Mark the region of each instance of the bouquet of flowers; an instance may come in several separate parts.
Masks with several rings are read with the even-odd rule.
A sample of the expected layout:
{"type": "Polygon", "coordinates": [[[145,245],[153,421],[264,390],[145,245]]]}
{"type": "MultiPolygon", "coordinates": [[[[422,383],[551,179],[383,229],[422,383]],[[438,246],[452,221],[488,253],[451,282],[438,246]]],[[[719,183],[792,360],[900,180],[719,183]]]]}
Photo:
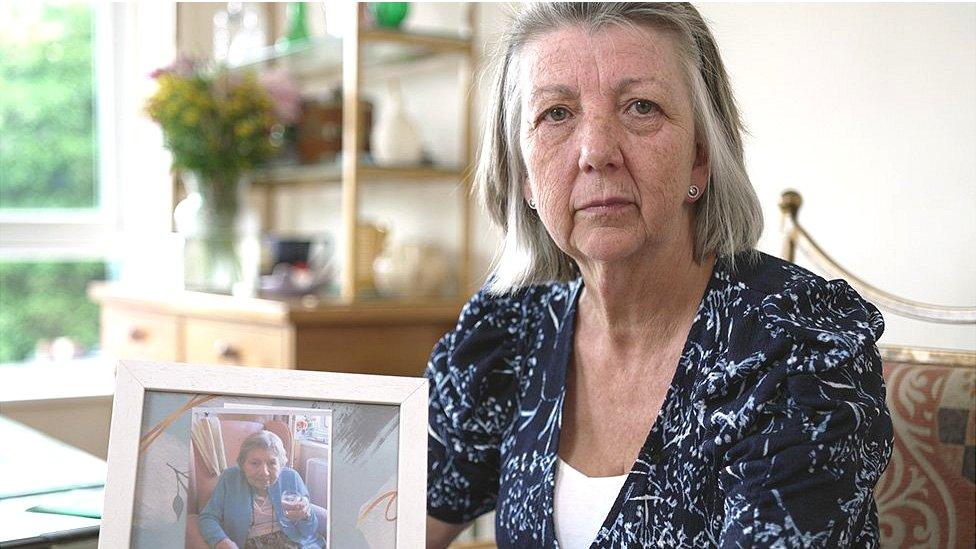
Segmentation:
{"type": "Polygon", "coordinates": [[[285,126],[297,120],[301,107],[301,97],[283,73],[278,72],[259,75],[253,71],[234,71],[219,67],[208,67],[189,59],[179,59],[171,66],[152,72],[159,87],[144,106],[148,115],[161,126],[166,147],[172,154],[173,169],[184,172],[188,195],[174,210],[177,231],[185,235],[184,256],[184,283],[188,289],[229,292],[240,282],[247,282],[258,267],[243,262],[248,236],[238,214],[245,173],[273,156],[282,143],[285,126]]]}
{"type": "Polygon", "coordinates": [[[283,72],[273,72],[259,75],[253,71],[232,71],[225,68],[211,68],[191,59],[180,58],[169,67],[156,70],[151,75],[158,84],[158,90],[147,100],[146,113],[162,127],[166,148],[172,152],[174,168],[193,172],[204,182],[212,182],[234,186],[241,174],[269,159],[281,145],[285,125],[295,122],[300,114],[300,96],[283,72]]]}

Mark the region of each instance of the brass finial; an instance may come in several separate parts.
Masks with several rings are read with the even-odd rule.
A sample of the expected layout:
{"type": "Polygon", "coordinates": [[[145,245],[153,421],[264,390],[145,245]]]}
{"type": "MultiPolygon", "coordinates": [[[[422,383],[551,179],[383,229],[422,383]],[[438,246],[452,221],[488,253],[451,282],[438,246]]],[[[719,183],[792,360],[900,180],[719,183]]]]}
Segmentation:
{"type": "Polygon", "coordinates": [[[784,191],[781,195],[781,199],[779,203],[780,210],[784,215],[788,215],[794,220],[797,218],[799,209],[802,205],[803,200],[801,195],[796,191],[791,189],[784,191]]]}

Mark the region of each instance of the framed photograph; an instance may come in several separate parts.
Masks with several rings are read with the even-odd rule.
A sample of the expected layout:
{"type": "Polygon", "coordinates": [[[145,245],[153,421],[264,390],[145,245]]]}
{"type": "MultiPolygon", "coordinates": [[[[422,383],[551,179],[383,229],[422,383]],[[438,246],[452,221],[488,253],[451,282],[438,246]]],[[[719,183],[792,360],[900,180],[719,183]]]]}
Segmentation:
{"type": "Polygon", "coordinates": [[[426,512],[427,379],[415,378],[150,362],[122,361],[118,366],[109,448],[108,471],[99,547],[114,548],[129,547],[138,549],[231,547],[338,548],[418,548],[424,545],[426,512]]]}

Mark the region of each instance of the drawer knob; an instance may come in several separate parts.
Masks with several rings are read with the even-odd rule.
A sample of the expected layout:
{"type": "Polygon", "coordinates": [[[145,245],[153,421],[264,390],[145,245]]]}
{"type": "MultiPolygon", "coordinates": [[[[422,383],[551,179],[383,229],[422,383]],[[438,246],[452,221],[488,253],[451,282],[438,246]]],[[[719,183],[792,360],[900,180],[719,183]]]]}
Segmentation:
{"type": "Polygon", "coordinates": [[[132,341],[136,342],[145,340],[147,336],[146,332],[144,330],[137,327],[131,327],[128,332],[128,338],[132,341]]]}
{"type": "Polygon", "coordinates": [[[220,358],[228,360],[237,360],[240,356],[239,351],[226,341],[218,339],[214,341],[214,348],[220,358]]]}

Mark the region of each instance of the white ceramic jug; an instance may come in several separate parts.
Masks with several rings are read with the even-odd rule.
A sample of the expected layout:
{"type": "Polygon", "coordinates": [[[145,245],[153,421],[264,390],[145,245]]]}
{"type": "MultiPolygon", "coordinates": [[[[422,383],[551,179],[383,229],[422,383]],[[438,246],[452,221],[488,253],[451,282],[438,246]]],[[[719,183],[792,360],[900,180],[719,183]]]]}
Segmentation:
{"type": "Polygon", "coordinates": [[[389,85],[389,95],[384,102],[385,104],[380,110],[379,116],[371,136],[371,148],[373,157],[376,163],[382,165],[410,165],[417,164],[422,160],[423,151],[420,134],[404,109],[399,80],[391,79],[389,85]]]}

